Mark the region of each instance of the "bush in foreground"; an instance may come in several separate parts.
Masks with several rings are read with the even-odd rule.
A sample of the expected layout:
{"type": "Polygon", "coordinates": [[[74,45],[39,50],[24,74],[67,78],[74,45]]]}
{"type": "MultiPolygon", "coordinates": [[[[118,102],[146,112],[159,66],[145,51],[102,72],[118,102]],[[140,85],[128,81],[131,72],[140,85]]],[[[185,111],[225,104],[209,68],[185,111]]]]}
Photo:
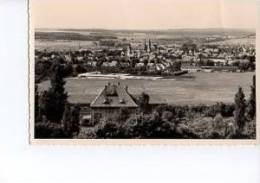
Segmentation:
{"type": "Polygon", "coordinates": [[[35,124],[35,138],[40,138],[44,139],[45,138],[49,139],[60,138],[71,138],[65,134],[62,125],[55,123],[47,122],[40,122],[35,124]]]}

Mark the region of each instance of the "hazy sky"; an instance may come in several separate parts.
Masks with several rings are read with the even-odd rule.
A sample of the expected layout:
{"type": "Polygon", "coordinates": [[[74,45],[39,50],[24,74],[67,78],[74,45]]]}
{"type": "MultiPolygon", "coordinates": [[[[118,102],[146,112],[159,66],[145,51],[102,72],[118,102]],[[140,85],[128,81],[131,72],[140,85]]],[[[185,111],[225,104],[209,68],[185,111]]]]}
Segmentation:
{"type": "Polygon", "coordinates": [[[257,15],[256,10],[256,0],[32,0],[32,9],[34,26],[37,28],[96,28],[119,29],[159,29],[182,28],[255,28],[257,15]]]}

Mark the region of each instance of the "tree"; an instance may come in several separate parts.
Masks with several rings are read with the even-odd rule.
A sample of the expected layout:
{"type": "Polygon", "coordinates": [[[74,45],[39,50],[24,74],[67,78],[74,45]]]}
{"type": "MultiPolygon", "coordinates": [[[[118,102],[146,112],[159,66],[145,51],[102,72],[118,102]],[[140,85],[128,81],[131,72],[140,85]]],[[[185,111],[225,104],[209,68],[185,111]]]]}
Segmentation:
{"type": "Polygon", "coordinates": [[[106,119],[106,123],[103,125],[99,125],[97,129],[96,134],[97,138],[122,138],[122,135],[120,133],[120,126],[119,124],[112,121],[110,120],[112,119],[106,119]]]}
{"type": "Polygon", "coordinates": [[[171,64],[171,69],[173,72],[178,71],[182,70],[181,69],[181,62],[180,61],[176,61],[171,64]]]}
{"type": "Polygon", "coordinates": [[[73,75],[73,68],[72,64],[67,64],[64,68],[64,72],[63,73],[64,77],[73,75]]]}
{"type": "Polygon", "coordinates": [[[79,122],[80,108],[77,106],[70,106],[70,104],[68,103],[65,104],[65,109],[63,115],[62,121],[62,125],[64,133],[67,137],[73,137],[73,136],[78,134],[79,132],[79,122]]]}
{"type": "Polygon", "coordinates": [[[213,121],[213,127],[216,128],[217,128],[222,125],[223,121],[223,115],[222,117],[221,113],[217,113],[213,121]]]}
{"type": "Polygon", "coordinates": [[[130,112],[128,109],[129,108],[123,108],[123,107],[119,109],[118,116],[116,117],[116,121],[120,121],[118,122],[122,121],[126,121],[129,117],[131,113],[130,112]]]}
{"type": "Polygon", "coordinates": [[[174,116],[172,112],[168,111],[164,111],[162,114],[162,118],[161,116],[162,120],[163,121],[168,122],[172,120],[173,116],[174,116]]]}
{"type": "Polygon", "coordinates": [[[46,121],[44,122],[40,122],[35,124],[35,138],[42,138],[40,139],[49,138],[47,139],[54,138],[67,138],[67,137],[64,133],[62,126],[60,124],[47,122],[46,121]]]}
{"type": "Polygon", "coordinates": [[[148,109],[149,103],[149,99],[150,99],[149,95],[144,92],[142,92],[140,96],[138,98],[137,102],[141,111],[144,112],[146,112],[148,109]]]}
{"type": "Polygon", "coordinates": [[[251,93],[248,101],[247,110],[247,115],[250,120],[253,120],[255,118],[256,108],[256,93],[255,78],[255,74],[253,77],[253,85],[251,87],[251,93]]]}
{"type": "Polygon", "coordinates": [[[72,128],[72,132],[77,134],[79,133],[79,129],[80,113],[80,107],[78,106],[74,106],[71,111],[71,116],[72,114],[71,118],[72,128]]]}
{"type": "Polygon", "coordinates": [[[64,89],[65,82],[63,79],[63,71],[61,66],[56,64],[55,71],[52,75],[51,80],[51,86],[47,92],[46,92],[42,102],[43,104],[43,109],[45,116],[46,114],[47,119],[53,122],[59,123],[62,118],[65,107],[65,104],[67,100],[67,94],[65,91],[65,87],[64,89]]]}
{"type": "Polygon", "coordinates": [[[34,93],[35,98],[34,101],[35,99],[34,103],[35,111],[34,109],[35,113],[35,118],[34,116],[35,120],[35,121],[39,121],[38,120],[40,116],[39,103],[39,97],[38,86],[39,85],[35,84],[35,95],[34,93]]]}
{"type": "Polygon", "coordinates": [[[72,125],[72,115],[71,111],[70,106],[67,102],[65,105],[65,107],[62,120],[63,129],[66,135],[67,134],[69,136],[71,136],[72,132],[71,133],[72,125]]]}
{"type": "Polygon", "coordinates": [[[237,130],[241,131],[245,125],[245,112],[246,106],[245,101],[246,103],[245,98],[245,96],[243,91],[241,87],[240,88],[239,86],[238,91],[235,96],[235,106],[234,117],[237,129],[237,130]]]}

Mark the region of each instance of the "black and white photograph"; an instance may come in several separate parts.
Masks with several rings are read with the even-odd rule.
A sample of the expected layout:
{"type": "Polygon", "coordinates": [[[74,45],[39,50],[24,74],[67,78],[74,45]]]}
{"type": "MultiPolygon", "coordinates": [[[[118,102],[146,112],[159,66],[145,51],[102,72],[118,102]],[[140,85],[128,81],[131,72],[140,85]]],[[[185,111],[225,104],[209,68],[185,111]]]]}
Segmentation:
{"type": "Polygon", "coordinates": [[[0,183],[137,183],[141,182],[158,183],[260,183],[259,158],[260,152],[259,100],[260,14],[260,0],[0,0],[0,84],[0,183]]]}
{"type": "Polygon", "coordinates": [[[257,133],[256,122],[256,22],[257,13],[255,0],[160,0],[109,0],[105,1],[97,0],[30,0],[29,6],[30,65],[30,138],[34,140],[41,139],[119,139],[123,140],[132,139],[157,139],[161,140],[210,139],[221,140],[225,139],[256,140],[257,133]]]}

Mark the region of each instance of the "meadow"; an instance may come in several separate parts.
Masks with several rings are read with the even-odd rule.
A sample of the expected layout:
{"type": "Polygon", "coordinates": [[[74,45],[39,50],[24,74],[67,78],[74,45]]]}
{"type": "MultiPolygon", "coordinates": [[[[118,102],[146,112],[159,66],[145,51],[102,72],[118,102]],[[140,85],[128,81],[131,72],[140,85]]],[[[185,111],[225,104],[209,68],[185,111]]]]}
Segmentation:
{"type": "MultiPolygon", "coordinates": [[[[119,82],[123,85],[127,85],[131,94],[136,95],[140,94],[141,92],[145,92],[151,95],[152,100],[156,100],[159,98],[170,104],[182,105],[187,104],[195,105],[200,104],[212,104],[219,102],[232,103],[239,86],[243,88],[246,97],[248,97],[250,93],[250,85],[252,85],[252,80],[253,72],[239,73],[227,73],[223,72],[207,73],[198,72],[196,73],[191,73],[171,79],[147,80],[143,80],[131,79],[127,80],[109,79],[97,79],[75,78],[66,78],[66,90],[69,96],[69,101],[83,102],[91,102],[98,94],[108,82],[113,83],[117,83],[119,82]]],[[[45,81],[39,84],[39,89],[40,91],[48,89],[50,85],[50,81],[45,81]]]]}
{"type": "Polygon", "coordinates": [[[131,40],[131,43],[140,44],[142,45],[145,39],[151,38],[154,43],[165,45],[170,44],[179,44],[181,45],[186,42],[194,42],[198,44],[211,44],[226,45],[255,44],[255,36],[254,30],[226,29],[180,29],[158,30],[116,30],[94,29],[46,29],[35,29],[35,48],[38,50],[45,50],[43,49],[60,51],[65,50],[67,51],[72,50],[78,50],[79,48],[88,49],[93,49],[97,48],[98,42],[103,39],[122,40],[131,40]],[[215,41],[211,42],[206,41],[206,37],[212,37],[219,38],[215,41]],[[226,37],[227,35],[232,36],[232,39],[227,39],[226,37]]]}
{"type": "Polygon", "coordinates": [[[35,46],[37,50],[41,50],[42,51],[46,49],[47,50],[64,51],[77,50],[80,48],[90,49],[94,47],[95,47],[95,45],[93,41],[87,41],[63,40],[58,41],[48,40],[35,40],[35,46]]]}
{"type": "Polygon", "coordinates": [[[238,38],[232,39],[221,41],[220,41],[209,43],[207,44],[218,45],[255,45],[256,40],[255,39],[254,37],[250,37],[246,38],[238,38]]]}

